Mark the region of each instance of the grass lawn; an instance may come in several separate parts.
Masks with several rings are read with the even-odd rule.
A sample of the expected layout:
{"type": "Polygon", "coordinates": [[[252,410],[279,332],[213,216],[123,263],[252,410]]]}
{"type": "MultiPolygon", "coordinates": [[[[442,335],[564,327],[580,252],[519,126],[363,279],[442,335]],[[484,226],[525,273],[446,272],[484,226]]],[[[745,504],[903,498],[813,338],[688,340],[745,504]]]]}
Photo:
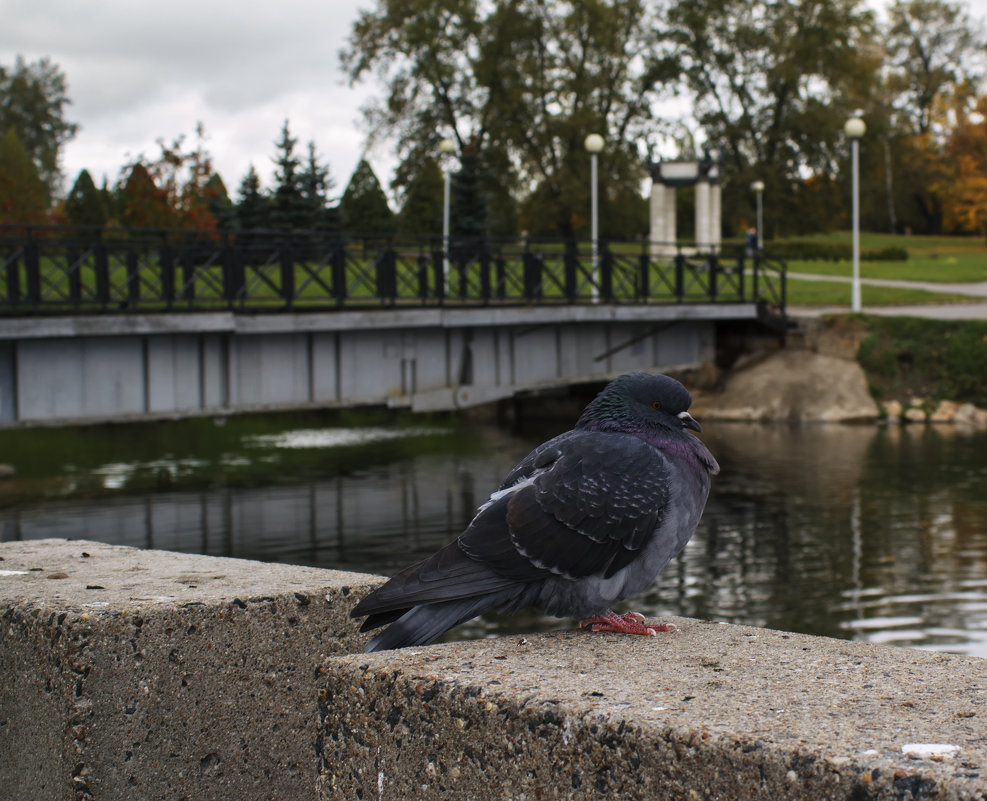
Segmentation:
{"type": "MultiPolygon", "coordinates": [[[[904,262],[861,261],[861,277],[943,283],[971,283],[987,281],[987,246],[981,238],[961,237],[932,237],[861,233],[861,250],[877,250],[889,247],[905,247],[910,257],[904,262]]],[[[819,261],[789,261],[789,271],[825,275],[851,276],[853,264],[848,260],[835,262],[819,261]]],[[[831,234],[797,238],[839,243],[849,243],[851,236],[850,232],[837,232],[831,234]]],[[[771,243],[767,242],[765,249],[770,256],[771,243]]]]}
{"type": "MultiPolygon", "coordinates": [[[[822,281],[802,280],[790,278],[786,281],[787,289],[787,305],[792,306],[851,306],[851,284],[822,281]]],[[[861,298],[863,306],[887,306],[969,302],[973,299],[967,296],[950,293],[938,293],[921,290],[893,288],[861,285],[861,298]]]]}

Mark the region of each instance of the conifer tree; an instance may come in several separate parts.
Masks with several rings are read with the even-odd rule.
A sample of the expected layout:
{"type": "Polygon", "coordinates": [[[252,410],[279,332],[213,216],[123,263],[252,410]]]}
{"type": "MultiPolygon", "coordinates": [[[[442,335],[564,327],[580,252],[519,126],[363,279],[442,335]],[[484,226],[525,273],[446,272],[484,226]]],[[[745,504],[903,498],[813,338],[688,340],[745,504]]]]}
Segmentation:
{"type": "Polygon", "coordinates": [[[383,234],[393,233],[394,228],[394,216],[378,179],[370,165],[365,159],[361,159],[352,176],[340,202],[340,208],[343,227],[348,233],[383,234]]]}
{"type": "Polygon", "coordinates": [[[236,211],[230,198],[224,182],[218,173],[212,173],[202,190],[209,213],[215,219],[217,227],[223,230],[228,230],[234,227],[236,216],[236,211]]]}
{"type": "Polygon", "coordinates": [[[422,165],[420,172],[409,183],[404,195],[404,200],[398,220],[398,230],[404,234],[420,236],[436,236],[442,234],[442,224],[444,189],[444,176],[435,158],[427,158],[422,165]]]}
{"type": "Polygon", "coordinates": [[[14,128],[9,127],[0,142],[0,223],[40,224],[46,221],[47,203],[47,191],[35,165],[20,139],[14,128]]]}
{"type": "Polygon", "coordinates": [[[84,169],[79,173],[75,182],[66,199],[64,208],[67,219],[72,225],[99,226],[105,226],[109,217],[109,213],[100,190],[96,187],[88,170],[84,169]]]}
{"type": "Polygon", "coordinates": [[[278,154],[274,160],[276,165],[275,176],[275,185],[272,197],[270,220],[272,227],[279,230],[306,229],[310,210],[302,191],[300,162],[294,151],[298,139],[290,137],[288,120],[285,120],[281,133],[281,138],[276,144],[278,154]]]}
{"type": "Polygon", "coordinates": [[[299,184],[307,211],[305,228],[314,231],[331,231],[338,230],[338,215],[334,216],[329,206],[328,194],[336,184],[330,176],[329,166],[319,162],[314,142],[308,142],[307,159],[299,174],[299,184]]]}
{"type": "Polygon", "coordinates": [[[260,179],[253,165],[251,165],[241,183],[238,192],[238,202],[236,208],[236,216],[238,228],[245,230],[254,230],[270,228],[270,202],[261,191],[260,179]]]}
{"type": "Polygon", "coordinates": [[[176,224],[175,213],[168,201],[166,192],[156,186],[146,167],[141,163],[137,163],[132,168],[125,183],[119,192],[123,225],[134,228],[165,228],[172,227],[176,224]]]}

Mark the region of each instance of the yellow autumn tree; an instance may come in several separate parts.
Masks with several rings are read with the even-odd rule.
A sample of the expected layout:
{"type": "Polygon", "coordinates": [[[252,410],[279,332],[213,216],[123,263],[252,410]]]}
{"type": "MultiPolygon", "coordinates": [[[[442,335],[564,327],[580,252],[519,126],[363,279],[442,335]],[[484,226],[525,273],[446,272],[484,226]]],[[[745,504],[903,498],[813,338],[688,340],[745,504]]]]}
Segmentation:
{"type": "Polygon", "coordinates": [[[943,199],[944,230],[951,233],[975,233],[987,236],[987,95],[978,98],[972,110],[956,109],[956,125],[951,130],[946,146],[945,173],[935,189],[943,199]]]}

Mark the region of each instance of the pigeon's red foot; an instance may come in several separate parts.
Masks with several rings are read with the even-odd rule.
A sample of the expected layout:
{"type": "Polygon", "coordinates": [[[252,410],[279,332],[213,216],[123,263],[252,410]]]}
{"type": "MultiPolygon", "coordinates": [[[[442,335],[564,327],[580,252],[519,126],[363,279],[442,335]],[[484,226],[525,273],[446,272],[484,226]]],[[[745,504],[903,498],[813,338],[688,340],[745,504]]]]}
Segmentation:
{"type": "Polygon", "coordinates": [[[670,631],[676,628],[673,624],[655,624],[643,625],[645,617],[639,613],[631,612],[619,615],[609,610],[605,614],[579,621],[579,627],[589,626],[592,631],[604,631],[649,636],[654,636],[658,632],[670,631]]]}

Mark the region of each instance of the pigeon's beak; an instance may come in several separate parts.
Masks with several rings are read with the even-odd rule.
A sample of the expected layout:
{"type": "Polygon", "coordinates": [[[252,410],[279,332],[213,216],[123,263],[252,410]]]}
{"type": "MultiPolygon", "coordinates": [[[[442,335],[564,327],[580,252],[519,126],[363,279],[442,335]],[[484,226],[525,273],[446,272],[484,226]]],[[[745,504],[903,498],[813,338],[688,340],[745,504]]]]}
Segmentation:
{"type": "Polygon", "coordinates": [[[686,410],[677,415],[682,422],[683,427],[702,433],[702,428],[698,421],[695,420],[686,410]]]}

